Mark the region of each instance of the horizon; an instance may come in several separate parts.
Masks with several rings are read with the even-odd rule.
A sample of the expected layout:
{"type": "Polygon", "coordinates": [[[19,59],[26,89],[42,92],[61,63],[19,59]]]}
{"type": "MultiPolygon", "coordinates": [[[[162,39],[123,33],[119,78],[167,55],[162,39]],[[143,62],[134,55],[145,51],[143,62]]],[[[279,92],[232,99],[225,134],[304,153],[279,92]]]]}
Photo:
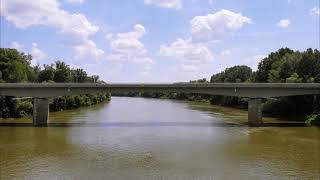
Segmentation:
{"type": "Polygon", "coordinates": [[[193,80],[205,78],[208,80],[212,74],[217,73],[228,67],[239,65],[247,65],[256,71],[258,62],[270,53],[279,49],[287,47],[296,51],[304,51],[308,48],[320,49],[320,18],[319,1],[311,0],[307,2],[295,0],[274,0],[266,2],[253,3],[248,0],[241,0],[234,2],[224,2],[220,0],[199,1],[169,0],[162,1],[158,0],[114,1],[105,2],[84,0],[47,0],[27,2],[16,0],[1,0],[1,19],[0,46],[6,48],[14,48],[20,51],[33,56],[32,65],[50,64],[57,60],[62,60],[74,68],[82,68],[91,75],[99,75],[100,79],[108,83],[116,82],[121,83],[136,83],[140,82],[149,83],[163,83],[186,82],[193,80]]]}

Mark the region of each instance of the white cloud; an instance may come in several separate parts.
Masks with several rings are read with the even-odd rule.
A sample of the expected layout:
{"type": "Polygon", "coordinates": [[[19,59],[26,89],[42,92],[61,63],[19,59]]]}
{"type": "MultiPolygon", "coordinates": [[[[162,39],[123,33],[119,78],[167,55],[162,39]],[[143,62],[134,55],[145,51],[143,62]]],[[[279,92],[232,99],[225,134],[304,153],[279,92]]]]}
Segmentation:
{"type": "Polygon", "coordinates": [[[316,16],[320,16],[320,11],[319,6],[315,6],[310,10],[310,14],[316,16]]]}
{"type": "Polygon", "coordinates": [[[16,50],[21,51],[24,46],[24,45],[19,43],[15,41],[12,41],[11,44],[11,48],[18,49],[16,50]]]}
{"type": "Polygon", "coordinates": [[[174,57],[184,62],[189,62],[193,63],[202,62],[209,62],[213,60],[213,55],[206,45],[207,44],[199,43],[193,43],[190,39],[186,40],[178,38],[175,42],[174,42],[169,45],[162,45],[160,46],[159,55],[163,56],[174,57]]]}
{"type": "Polygon", "coordinates": [[[231,55],[231,51],[228,49],[223,51],[219,54],[223,56],[227,56],[231,55]]]}
{"type": "Polygon", "coordinates": [[[195,41],[207,42],[217,40],[219,40],[225,36],[231,33],[240,29],[243,25],[251,23],[251,19],[245,16],[244,17],[241,13],[237,13],[227,10],[223,9],[213,14],[209,14],[205,16],[197,16],[195,17],[190,21],[191,27],[192,40],[195,41]]]}
{"type": "MultiPolygon", "coordinates": [[[[191,27],[190,29],[191,37],[186,39],[179,38],[175,41],[170,44],[164,44],[160,46],[158,53],[161,56],[172,57],[180,61],[179,62],[178,66],[171,67],[172,71],[178,74],[181,72],[185,72],[183,74],[191,78],[197,78],[206,76],[211,73],[208,68],[214,60],[214,55],[211,51],[209,45],[213,42],[218,42],[229,35],[242,28],[245,24],[249,24],[252,22],[250,18],[244,16],[240,13],[236,13],[231,11],[223,9],[215,13],[204,16],[197,16],[193,18],[190,22],[191,27]]],[[[220,56],[228,56],[232,54],[230,50],[227,49],[219,53],[220,56]]]]}
{"type": "Polygon", "coordinates": [[[287,28],[290,24],[290,20],[288,19],[283,19],[281,20],[277,23],[277,25],[278,27],[283,28],[287,28]]]}
{"type": "Polygon", "coordinates": [[[111,49],[118,53],[135,54],[142,54],[146,53],[146,51],[143,43],[139,40],[145,33],[145,29],[142,25],[138,24],[134,26],[134,31],[130,32],[122,33],[117,34],[117,35],[116,39],[112,40],[110,43],[111,49]]]}
{"type": "Polygon", "coordinates": [[[18,0],[2,0],[0,8],[1,8],[1,16],[5,16],[6,20],[13,23],[16,26],[20,28],[25,28],[29,26],[36,25],[47,25],[48,23],[48,18],[49,14],[53,14],[59,12],[59,3],[55,0],[43,0],[45,1],[39,0],[30,1],[18,0]]]}
{"type": "Polygon", "coordinates": [[[139,24],[134,25],[134,30],[130,32],[120,33],[117,34],[116,37],[110,37],[110,42],[111,54],[108,55],[107,58],[109,61],[124,62],[129,62],[145,64],[152,64],[153,60],[147,55],[147,51],[144,45],[140,40],[144,35],[145,35],[146,31],[143,25],[139,24]]]}
{"type": "Polygon", "coordinates": [[[101,58],[104,53],[104,51],[96,47],[96,45],[93,41],[89,40],[84,43],[78,45],[74,47],[76,54],[75,58],[77,59],[94,58],[96,60],[101,58]]]}
{"type": "Polygon", "coordinates": [[[31,53],[32,57],[31,65],[34,66],[38,64],[40,64],[41,61],[47,58],[46,52],[45,54],[40,48],[39,49],[37,43],[32,43],[31,53]]]}
{"type": "Polygon", "coordinates": [[[67,0],[67,2],[72,3],[80,3],[80,4],[84,2],[86,0],[67,0]]]}
{"type": "Polygon", "coordinates": [[[182,0],[144,0],[144,3],[150,5],[154,5],[164,8],[178,9],[177,10],[182,8],[182,0]]]}
{"type": "Polygon", "coordinates": [[[95,48],[90,51],[101,51],[96,46],[90,39],[89,41],[89,36],[95,33],[99,30],[99,27],[94,25],[90,22],[87,19],[83,14],[73,14],[60,8],[60,3],[56,0],[34,0],[30,1],[20,0],[1,0],[1,15],[5,17],[6,20],[12,23],[19,28],[27,28],[31,26],[47,26],[52,27],[57,29],[59,34],[63,34],[68,39],[72,41],[72,46],[76,47],[79,46],[88,46],[88,44],[94,44],[91,48],[95,48]]]}
{"type": "Polygon", "coordinates": [[[98,27],[91,24],[84,15],[80,14],[72,14],[60,8],[60,3],[56,0],[35,0],[31,1],[17,0],[1,0],[1,15],[5,16],[6,20],[13,23],[17,27],[22,28],[26,28],[30,26],[40,25],[44,25],[54,27],[59,29],[61,33],[67,33],[74,34],[85,37],[98,31],[99,29],[98,27]]]}

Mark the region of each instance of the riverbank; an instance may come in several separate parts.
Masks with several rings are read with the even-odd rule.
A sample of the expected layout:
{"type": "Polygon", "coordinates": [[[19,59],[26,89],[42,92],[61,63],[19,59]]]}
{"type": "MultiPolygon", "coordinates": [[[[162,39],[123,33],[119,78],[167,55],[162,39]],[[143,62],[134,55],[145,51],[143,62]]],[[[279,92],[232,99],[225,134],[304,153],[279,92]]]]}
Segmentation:
{"type": "MultiPolygon", "coordinates": [[[[94,95],[86,95],[68,96],[52,98],[49,98],[49,108],[50,112],[54,112],[61,111],[78,108],[81,107],[85,107],[101,103],[110,101],[111,97],[110,94],[98,94],[94,95]]],[[[0,107],[2,110],[0,116],[0,117],[5,118],[12,118],[31,117],[33,112],[33,104],[32,99],[23,99],[8,97],[0,97],[0,107]]]]}

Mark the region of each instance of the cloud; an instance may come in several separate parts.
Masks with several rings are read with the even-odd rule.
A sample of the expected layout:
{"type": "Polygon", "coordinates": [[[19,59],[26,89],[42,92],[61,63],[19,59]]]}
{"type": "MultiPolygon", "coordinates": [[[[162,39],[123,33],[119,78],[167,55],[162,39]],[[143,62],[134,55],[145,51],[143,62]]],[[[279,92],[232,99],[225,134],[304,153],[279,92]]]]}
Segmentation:
{"type": "Polygon", "coordinates": [[[154,5],[164,8],[174,9],[178,10],[182,8],[182,0],[144,0],[144,3],[148,5],[154,5]]]}
{"type": "Polygon", "coordinates": [[[225,56],[230,56],[231,55],[231,51],[228,49],[223,51],[220,53],[220,55],[225,56]]]}
{"type": "Polygon", "coordinates": [[[195,43],[190,39],[185,40],[180,38],[179,37],[176,41],[168,45],[161,45],[159,51],[159,55],[164,56],[170,57],[174,57],[178,59],[183,62],[195,63],[200,62],[211,62],[213,59],[213,55],[212,53],[205,44],[201,43],[195,43]]]}
{"type": "Polygon", "coordinates": [[[72,3],[80,3],[80,4],[84,2],[86,0],[67,0],[67,2],[72,3]]]}
{"type": "Polygon", "coordinates": [[[144,35],[145,35],[146,31],[143,25],[139,24],[137,24],[133,26],[133,31],[123,33],[119,33],[114,37],[109,36],[110,42],[111,54],[108,55],[107,58],[109,61],[122,62],[129,62],[145,64],[152,64],[153,60],[149,57],[148,56],[147,50],[144,45],[140,40],[144,35]]]}
{"type": "Polygon", "coordinates": [[[283,19],[281,20],[277,23],[277,25],[278,27],[283,28],[287,28],[290,24],[290,20],[288,19],[283,19]]]}
{"type": "Polygon", "coordinates": [[[314,6],[311,10],[310,8],[310,15],[319,16],[320,16],[320,10],[318,6],[314,6]]]}
{"type": "Polygon", "coordinates": [[[95,33],[99,30],[99,27],[94,25],[82,14],[75,13],[73,14],[60,8],[60,3],[56,0],[34,0],[30,1],[20,0],[1,0],[1,15],[5,17],[6,20],[14,24],[16,27],[24,29],[33,26],[46,26],[55,28],[58,30],[58,34],[64,35],[71,43],[71,45],[75,47],[80,46],[86,46],[94,49],[90,51],[102,51],[97,48],[93,41],[89,40],[89,36],[95,33]],[[87,46],[93,43],[93,46],[87,46]]]}
{"type": "Polygon", "coordinates": [[[41,61],[47,58],[46,52],[45,54],[38,46],[37,43],[32,43],[31,53],[32,57],[31,65],[34,66],[38,64],[40,64],[41,61]]]}
{"type": "Polygon", "coordinates": [[[85,41],[85,43],[80,44],[74,47],[76,54],[75,58],[77,59],[94,58],[96,60],[100,59],[104,53],[104,51],[96,47],[96,44],[91,40],[87,40],[89,41],[85,41]]]}
{"type": "MultiPolygon", "coordinates": [[[[162,44],[159,49],[158,54],[161,56],[172,57],[180,61],[179,62],[178,66],[171,68],[177,73],[182,72],[186,72],[191,77],[195,78],[199,76],[203,76],[208,74],[207,68],[214,59],[214,55],[211,51],[209,47],[210,43],[214,42],[218,42],[229,35],[242,28],[245,24],[249,24],[252,22],[250,18],[244,16],[240,13],[236,13],[228,10],[222,9],[223,10],[204,16],[197,16],[190,20],[190,37],[186,39],[180,38],[170,44],[162,44]]],[[[227,56],[231,55],[231,51],[227,49],[220,53],[221,56],[227,56]]]]}
{"type": "Polygon", "coordinates": [[[6,20],[13,23],[17,27],[22,28],[26,28],[30,26],[43,25],[54,27],[59,29],[61,33],[66,33],[75,34],[79,36],[85,37],[98,31],[99,29],[98,27],[91,24],[84,15],[80,14],[72,14],[60,8],[60,3],[56,0],[35,0],[31,1],[17,0],[2,0],[1,7],[1,15],[5,16],[6,20]]]}
{"type": "Polygon", "coordinates": [[[236,13],[228,10],[223,9],[213,14],[209,14],[205,16],[197,16],[195,17],[190,21],[191,27],[192,40],[195,41],[203,42],[207,42],[221,39],[227,35],[238,30],[243,26],[246,24],[250,24],[252,22],[250,18],[244,16],[240,13],[236,13]]]}
{"type": "Polygon", "coordinates": [[[19,50],[17,51],[21,51],[23,49],[24,45],[19,43],[15,41],[12,41],[10,47],[19,50]]]}

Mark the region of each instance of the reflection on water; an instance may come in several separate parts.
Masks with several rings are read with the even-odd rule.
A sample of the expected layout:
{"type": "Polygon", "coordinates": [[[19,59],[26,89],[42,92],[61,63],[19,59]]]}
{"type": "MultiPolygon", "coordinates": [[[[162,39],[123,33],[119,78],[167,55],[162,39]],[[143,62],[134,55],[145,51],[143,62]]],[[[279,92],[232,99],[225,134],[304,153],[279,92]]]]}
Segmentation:
{"type": "MultiPolygon", "coordinates": [[[[247,113],[244,111],[197,103],[189,103],[167,100],[118,97],[113,97],[110,103],[69,111],[50,113],[50,119],[51,127],[38,128],[30,127],[14,127],[6,126],[0,127],[0,179],[147,179],[305,179],[318,179],[320,175],[320,130],[315,127],[273,127],[249,128],[246,124],[247,113]]],[[[30,119],[13,120],[19,123],[31,123],[30,119]]],[[[266,119],[267,122],[273,122],[273,119],[266,119]]]]}

